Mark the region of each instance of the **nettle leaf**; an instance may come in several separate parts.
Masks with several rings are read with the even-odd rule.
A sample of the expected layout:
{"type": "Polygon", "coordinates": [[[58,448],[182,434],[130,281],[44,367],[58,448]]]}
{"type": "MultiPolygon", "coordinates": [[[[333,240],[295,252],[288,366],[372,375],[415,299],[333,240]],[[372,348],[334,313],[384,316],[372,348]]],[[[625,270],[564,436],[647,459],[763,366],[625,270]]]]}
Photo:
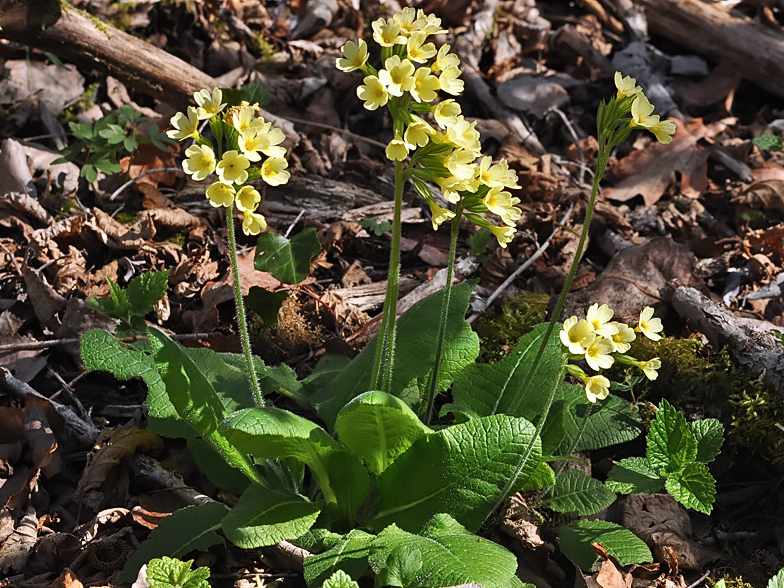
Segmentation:
{"type": "Polygon", "coordinates": [[[784,588],[784,569],[781,569],[775,576],[770,579],[768,583],[767,588],[784,588]]]}
{"type": "Polygon", "coordinates": [[[588,400],[583,386],[563,384],[558,392],[558,397],[567,401],[563,410],[564,420],[564,435],[559,449],[564,452],[570,448],[579,430],[585,414],[589,410],[591,411],[582,434],[574,450],[577,451],[594,450],[626,442],[637,438],[643,431],[640,418],[633,410],[629,402],[612,394],[602,401],[598,401],[592,405],[588,400]]]}
{"type": "Polygon", "coordinates": [[[605,521],[578,520],[571,525],[562,527],[559,533],[560,547],[562,552],[582,569],[586,571],[591,571],[599,556],[593,548],[591,543],[598,542],[606,549],[609,555],[617,559],[623,565],[639,564],[652,562],[653,558],[649,549],[645,543],[630,531],[619,525],[605,521]]]}
{"type": "Polygon", "coordinates": [[[684,415],[663,399],[660,404],[656,416],[651,425],[651,429],[647,437],[647,456],[652,468],[656,471],[666,474],[679,470],[683,465],[696,459],[697,455],[697,441],[686,421],[684,415]]]}
{"type": "Polygon", "coordinates": [[[695,462],[686,464],[681,470],[668,475],[665,485],[668,492],[679,502],[685,506],[710,515],[715,497],[715,481],[705,464],[695,462]]]}
{"type": "Polygon", "coordinates": [[[222,529],[228,538],[237,546],[247,549],[269,546],[284,540],[293,539],[302,535],[314,524],[321,510],[321,502],[314,503],[295,493],[270,489],[258,484],[252,484],[242,495],[236,505],[222,521],[222,529]]]}
{"type": "Polygon", "coordinates": [[[697,452],[696,461],[703,463],[708,463],[714,460],[718,455],[722,446],[724,429],[721,423],[716,419],[709,418],[695,421],[688,424],[697,441],[697,452]]]}
{"type": "Polygon", "coordinates": [[[494,508],[535,471],[541,459],[541,443],[532,424],[524,419],[503,415],[492,415],[443,429],[419,439],[376,478],[378,501],[375,513],[370,524],[376,528],[382,528],[393,523],[406,530],[417,530],[436,513],[446,511],[471,531],[476,531],[494,508]]]}
{"type": "Polygon", "coordinates": [[[513,554],[501,546],[472,534],[447,514],[436,514],[418,534],[412,534],[392,525],[384,529],[373,544],[370,563],[377,575],[382,573],[390,561],[390,556],[396,553],[411,561],[408,566],[397,565],[393,556],[398,583],[393,585],[411,588],[437,588],[474,583],[486,588],[508,588],[510,580],[517,568],[517,559],[513,554]],[[415,551],[419,551],[419,558],[414,557],[415,551]]]}
{"type": "Polygon", "coordinates": [[[154,558],[167,556],[179,558],[194,550],[205,551],[210,547],[217,544],[224,545],[224,540],[216,532],[221,527],[221,522],[229,511],[225,505],[215,502],[210,502],[199,506],[187,506],[162,519],[157,527],[153,529],[149,536],[130,557],[124,566],[119,578],[121,582],[131,583],[136,580],[140,568],[154,558]]]}
{"type": "Polygon", "coordinates": [[[534,376],[522,400],[513,414],[511,410],[511,404],[523,385],[548,325],[542,324],[535,327],[533,331],[521,337],[515,349],[502,361],[492,364],[477,363],[469,366],[456,377],[452,390],[454,403],[470,409],[483,416],[495,414],[510,414],[527,418],[533,420],[542,413],[554,380],[558,377],[561,363],[561,345],[557,337],[551,337],[534,376]]]}
{"type": "Polygon", "coordinates": [[[323,588],[359,588],[359,585],[347,574],[341,570],[337,570],[331,577],[324,581],[323,588]]]}
{"type": "Polygon", "coordinates": [[[290,241],[281,235],[271,232],[262,233],[258,238],[254,266],[257,270],[268,272],[281,282],[292,285],[297,284],[305,280],[309,276],[311,259],[322,249],[314,228],[309,228],[295,235],[290,241]]]}
{"type": "Polygon", "coordinates": [[[193,560],[183,561],[165,556],[151,560],[147,565],[146,578],[150,588],[210,588],[207,578],[211,575],[208,567],[201,567],[191,571],[193,560]]]}
{"type": "Polygon", "coordinates": [[[346,535],[343,541],[334,547],[323,553],[312,555],[304,560],[304,577],[309,587],[318,587],[328,578],[332,576],[336,571],[341,570],[354,580],[360,577],[368,569],[368,560],[372,545],[376,537],[358,529],[354,529],[346,535]]]}
{"type": "Polygon", "coordinates": [[[625,494],[649,494],[657,492],[663,488],[666,478],[658,474],[651,466],[647,458],[639,457],[630,457],[622,460],[613,466],[608,475],[608,480],[604,483],[608,489],[625,494]]]}
{"type": "Polygon", "coordinates": [[[278,313],[283,303],[288,296],[288,292],[272,292],[261,287],[257,286],[251,286],[245,301],[247,308],[254,312],[266,323],[270,325],[277,325],[278,321],[278,313]]]}
{"type": "Polygon", "coordinates": [[[165,296],[168,288],[168,278],[170,270],[149,272],[140,274],[129,283],[126,292],[127,298],[130,305],[130,311],[134,315],[143,317],[153,310],[154,310],[155,304],[165,296]]]}
{"type": "MultiPolygon", "coordinates": [[[[423,379],[431,372],[436,352],[437,337],[443,291],[439,291],[416,303],[398,318],[396,329],[397,341],[391,393],[398,398],[414,380],[423,379]]],[[[339,375],[326,387],[312,395],[310,399],[315,405],[320,415],[331,429],[339,412],[350,400],[369,390],[378,336],[375,336],[339,375]]],[[[450,307],[444,341],[444,353],[451,353],[450,349],[466,345],[475,348],[476,336],[468,333],[471,329],[464,317],[475,282],[471,281],[454,286],[450,299],[450,307]]]]}
{"type": "Polygon", "coordinates": [[[555,484],[553,488],[550,505],[552,509],[561,512],[582,516],[594,514],[608,507],[614,502],[616,497],[614,493],[606,488],[600,481],[590,477],[580,470],[573,469],[567,471],[556,477],[555,484]]]}
{"type": "Polygon", "coordinates": [[[374,474],[380,474],[401,454],[419,438],[434,431],[422,423],[414,412],[403,402],[395,397],[379,391],[372,391],[359,396],[347,404],[338,415],[335,430],[341,443],[362,460],[374,474]]]}

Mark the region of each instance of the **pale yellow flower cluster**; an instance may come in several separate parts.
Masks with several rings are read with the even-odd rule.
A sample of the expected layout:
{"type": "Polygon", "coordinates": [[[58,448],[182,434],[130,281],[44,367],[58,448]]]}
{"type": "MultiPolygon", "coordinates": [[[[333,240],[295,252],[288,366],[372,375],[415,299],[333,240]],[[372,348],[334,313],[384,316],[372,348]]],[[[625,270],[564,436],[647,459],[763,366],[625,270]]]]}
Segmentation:
{"type": "Polygon", "coordinates": [[[235,204],[243,214],[242,231],[247,235],[257,235],[267,227],[265,216],[256,212],[261,201],[261,194],[250,185],[243,185],[249,178],[250,162],[258,162],[265,158],[255,177],[259,177],[272,186],[284,184],[289,180],[288,164],[285,158],[286,150],[281,145],[285,138],[283,132],[257,114],[258,106],[243,102],[240,106],[231,108],[223,119],[216,118],[227,106],[222,100],[222,91],[216,87],[211,93],[205,89],[193,94],[198,108],[188,107],[187,113],[178,113],[170,120],[174,130],[167,131],[167,136],[177,140],[192,139],[197,142],[186,149],[182,169],[196,181],[202,181],[215,172],[219,180],[207,188],[206,195],[213,207],[230,207],[235,204]],[[220,161],[216,156],[215,148],[210,140],[200,134],[198,128],[199,122],[205,120],[222,125],[221,133],[226,140],[227,149],[221,153],[220,161]]]}
{"type": "MultiPolygon", "coordinates": [[[[661,339],[662,324],[660,318],[653,318],[654,309],[646,306],[641,312],[638,324],[634,329],[623,323],[611,320],[615,312],[606,305],[594,304],[588,308],[585,320],[573,316],[564,321],[563,328],[559,334],[562,345],[571,358],[584,360],[592,370],[597,372],[612,366],[615,361],[638,367],[651,380],[655,380],[658,375],[657,371],[662,365],[658,357],[647,361],[640,361],[625,355],[636,337],[635,332],[639,332],[654,341],[661,339]]],[[[588,400],[593,403],[608,396],[610,383],[606,377],[599,375],[588,376],[578,366],[568,365],[567,371],[582,381],[585,386],[588,400]]]]}
{"type": "Polygon", "coordinates": [[[661,121],[659,115],[653,115],[654,106],[650,102],[643,92],[642,88],[636,85],[636,80],[628,76],[622,77],[621,72],[616,72],[614,81],[618,91],[616,96],[618,100],[625,98],[631,99],[631,123],[632,127],[644,128],[653,133],[658,141],[664,144],[670,143],[676,130],[675,124],[670,120],[661,121]]]}

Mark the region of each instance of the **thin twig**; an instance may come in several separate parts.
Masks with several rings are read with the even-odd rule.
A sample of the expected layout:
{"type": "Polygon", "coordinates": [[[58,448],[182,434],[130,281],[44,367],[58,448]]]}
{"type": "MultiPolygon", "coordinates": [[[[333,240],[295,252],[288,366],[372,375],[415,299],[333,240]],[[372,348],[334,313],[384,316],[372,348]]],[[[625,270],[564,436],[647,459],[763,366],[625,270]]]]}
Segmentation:
{"type": "Polygon", "coordinates": [[[290,234],[294,227],[304,215],[306,211],[305,209],[302,209],[294,220],[290,225],[286,231],[284,235],[284,238],[288,238],[289,234],[290,234]]]}
{"type": "Polygon", "coordinates": [[[12,252],[10,252],[6,246],[0,241],[0,247],[7,253],[11,260],[18,275],[22,278],[23,274],[12,252]]]}
{"type": "Polygon", "coordinates": [[[127,188],[144,177],[153,173],[159,173],[172,172],[183,173],[182,168],[157,168],[155,169],[147,170],[135,177],[131,179],[120,187],[108,197],[108,201],[113,201],[127,188]]]}
{"type": "MultiPolygon", "coordinates": [[[[65,338],[46,341],[32,341],[22,342],[0,345],[0,353],[11,352],[22,350],[30,350],[45,349],[56,346],[79,344],[80,338],[65,338]]],[[[181,334],[170,335],[172,339],[177,341],[199,339],[220,336],[222,333],[213,332],[209,333],[181,334]]],[[[147,335],[139,335],[137,336],[118,339],[118,341],[125,343],[130,343],[147,339],[147,335]]]]}
{"type": "MultiPolygon", "coordinates": [[[[90,418],[89,412],[85,408],[79,399],[77,398],[69,384],[65,382],[61,376],[50,366],[48,366],[47,372],[56,379],[62,386],[61,391],[65,392],[65,393],[78,410],[79,415],[84,421],[90,418]]],[[[59,390],[56,394],[51,396],[50,400],[55,399],[60,392],[59,390]]]]}
{"type": "Polygon", "coordinates": [[[694,582],[688,586],[686,587],[689,588],[695,588],[707,578],[710,573],[710,570],[708,570],[699,578],[694,582]]]}
{"type": "Polygon", "coordinates": [[[287,117],[288,120],[294,123],[309,125],[330,130],[349,136],[353,138],[379,147],[385,150],[388,145],[383,143],[354,133],[345,129],[322,123],[318,123],[302,119],[287,117]]]}
{"type": "Polygon", "coordinates": [[[583,186],[584,182],[585,168],[586,168],[584,151],[579,141],[579,139],[574,128],[565,113],[555,106],[550,110],[559,115],[569,131],[578,150],[580,158],[580,168],[579,185],[583,186]]]}
{"type": "MultiPolygon", "coordinates": [[[[490,296],[486,301],[484,309],[488,308],[493,301],[510,285],[511,285],[518,276],[546,251],[552,239],[563,227],[569,219],[574,209],[575,205],[574,202],[569,208],[557,226],[543,244],[535,251],[533,255],[516,269],[490,296]]],[[[478,311],[466,320],[471,324],[477,317],[481,315],[482,311],[478,311]]]]}

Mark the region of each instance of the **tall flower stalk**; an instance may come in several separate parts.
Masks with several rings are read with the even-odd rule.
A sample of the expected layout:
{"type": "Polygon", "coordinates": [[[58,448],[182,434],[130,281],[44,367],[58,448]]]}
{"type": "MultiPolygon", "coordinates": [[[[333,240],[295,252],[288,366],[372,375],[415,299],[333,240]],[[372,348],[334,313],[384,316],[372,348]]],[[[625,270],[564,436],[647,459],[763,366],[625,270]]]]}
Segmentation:
{"type": "Polygon", "coordinates": [[[285,156],[286,150],[281,145],[285,139],[283,132],[258,115],[259,105],[244,103],[226,110],[227,104],[222,102],[222,91],[215,87],[211,92],[205,89],[193,94],[198,107],[188,107],[187,113],[178,113],[170,120],[174,129],[166,132],[169,137],[178,140],[193,140],[194,144],[186,149],[182,169],[196,181],[203,181],[216,173],[218,179],[206,188],[206,196],[213,207],[226,209],[228,240],[238,327],[249,380],[256,404],[263,407],[264,403],[254,364],[248,332],[242,295],[241,278],[238,266],[234,216],[234,206],[242,215],[242,230],[245,235],[257,235],[267,227],[266,218],[257,211],[261,201],[261,194],[247,182],[260,178],[268,184],[275,186],[286,183],[290,176],[285,156]],[[200,121],[208,120],[213,139],[200,134],[198,129],[200,121]],[[259,168],[250,166],[252,162],[262,164],[259,168]]]}

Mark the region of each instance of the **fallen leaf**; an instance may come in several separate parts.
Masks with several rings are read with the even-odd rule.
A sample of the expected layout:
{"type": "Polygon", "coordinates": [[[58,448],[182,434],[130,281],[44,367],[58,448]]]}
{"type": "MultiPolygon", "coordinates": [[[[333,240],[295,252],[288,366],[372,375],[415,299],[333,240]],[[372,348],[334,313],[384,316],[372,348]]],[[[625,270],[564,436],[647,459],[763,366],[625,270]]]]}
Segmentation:
{"type": "Polygon", "coordinates": [[[25,413],[23,428],[25,438],[31,450],[34,467],[42,469],[48,478],[60,471],[61,463],[54,457],[58,446],[57,441],[44,412],[40,407],[30,407],[25,413]]]}
{"type": "Polygon", "coordinates": [[[20,573],[25,564],[32,553],[36,543],[38,534],[38,519],[33,508],[29,507],[18,521],[14,530],[0,547],[0,572],[6,573],[12,570],[20,573]]]}
{"type": "Polygon", "coordinates": [[[609,559],[604,559],[602,562],[601,567],[595,578],[597,584],[603,588],[627,588],[624,576],[616,567],[614,563],[609,559]]]}
{"type": "Polygon", "coordinates": [[[731,203],[746,206],[753,209],[776,210],[784,212],[784,179],[769,179],[754,183],[739,195],[731,199],[731,203]]]}

